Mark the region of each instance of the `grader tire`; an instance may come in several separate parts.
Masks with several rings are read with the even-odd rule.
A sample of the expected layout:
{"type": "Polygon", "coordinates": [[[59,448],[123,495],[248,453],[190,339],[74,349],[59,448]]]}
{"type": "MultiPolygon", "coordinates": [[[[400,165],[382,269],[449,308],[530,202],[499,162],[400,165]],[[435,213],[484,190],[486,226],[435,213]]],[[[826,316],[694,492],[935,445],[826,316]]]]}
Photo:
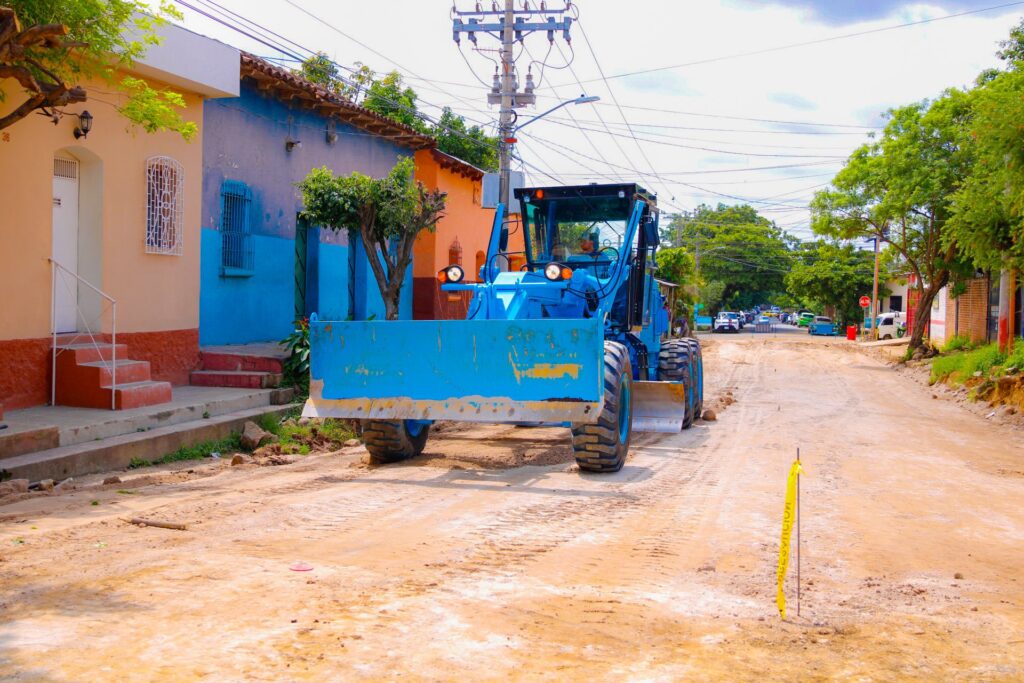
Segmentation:
{"type": "Polygon", "coordinates": [[[693,379],[695,383],[696,402],[695,419],[699,418],[703,413],[704,388],[703,383],[704,373],[702,351],[700,342],[696,339],[692,338],[681,339],[690,346],[693,363],[695,370],[693,379]]]}
{"type": "Polygon", "coordinates": [[[629,355],[625,346],[619,343],[606,341],[604,345],[604,406],[597,422],[590,424],[577,424],[572,427],[573,447],[576,461],[581,471],[604,473],[617,472],[623,467],[628,452],[632,423],[632,369],[629,355]]]}
{"type": "Polygon", "coordinates": [[[364,442],[372,462],[376,464],[384,464],[396,462],[417,456],[423,451],[429,435],[430,426],[403,420],[392,421],[372,420],[364,420],[362,424],[364,442]]]}
{"type": "MultiPolygon", "coordinates": [[[[685,387],[688,395],[693,389],[693,376],[692,369],[695,364],[690,346],[684,339],[669,340],[663,344],[659,353],[657,377],[659,381],[681,382],[685,387]]],[[[695,419],[697,403],[697,398],[695,394],[692,406],[688,401],[686,408],[686,414],[682,426],[684,430],[691,427],[695,419]]]]}

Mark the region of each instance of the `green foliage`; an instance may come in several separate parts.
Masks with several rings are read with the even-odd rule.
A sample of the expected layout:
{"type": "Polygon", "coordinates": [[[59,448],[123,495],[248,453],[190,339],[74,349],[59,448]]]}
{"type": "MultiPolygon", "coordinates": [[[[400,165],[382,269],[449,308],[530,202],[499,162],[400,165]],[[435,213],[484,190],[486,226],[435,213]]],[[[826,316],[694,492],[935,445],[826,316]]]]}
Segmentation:
{"type": "Polygon", "coordinates": [[[414,163],[411,158],[402,158],[386,177],[378,179],[356,172],[346,176],[337,176],[327,167],[312,169],[306,178],[298,184],[304,199],[304,216],[313,224],[347,231],[361,240],[385,304],[387,320],[397,319],[400,293],[405,273],[412,259],[412,249],[417,235],[423,230],[433,230],[443,215],[447,194],[439,191],[428,190],[413,179],[414,163]]]}
{"type": "MultiPolygon", "coordinates": [[[[5,4],[16,12],[24,30],[51,24],[64,25],[68,30],[62,40],[33,44],[22,54],[4,65],[31,76],[42,90],[57,88],[68,91],[83,79],[98,78],[123,92],[127,100],[117,109],[125,118],[147,131],[174,131],[189,139],[196,133],[196,124],[182,120],[179,110],[185,105],[181,96],[168,90],[156,90],[139,78],[117,79],[118,71],[128,69],[152,46],[160,43],[156,30],[170,18],[180,18],[180,13],[168,2],[151,3],[137,0],[8,0],[5,4]]],[[[39,89],[25,86],[27,81],[15,75],[21,82],[30,101],[39,97],[39,89]]],[[[51,100],[42,101],[38,108],[59,106],[73,100],[51,100]]],[[[6,117],[0,128],[18,120],[6,117]]],[[[0,102],[5,98],[0,91],[0,102]]]]}
{"type": "Polygon", "coordinates": [[[817,303],[811,308],[835,307],[837,319],[846,322],[858,321],[862,316],[858,300],[866,292],[870,291],[873,283],[873,254],[855,249],[852,245],[821,241],[805,245],[798,251],[791,270],[784,278],[791,294],[807,303],[817,303]]]}
{"type": "Polygon", "coordinates": [[[362,102],[362,106],[384,116],[422,132],[427,132],[427,126],[417,114],[416,102],[418,97],[415,91],[410,87],[405,86],[403,78],[399,72],[391,71],[382,78],[371,83],[362,102]]]}
{"type": "Polygon", "coordinates": [[[296,420],[300,411],[296,411],[281,418],[276,418],[271,415],[263,415],[258,422],[261,428],[275,435],[284,450],[290,450],[292,446],[299,447],[318,440],[325,442],[330,446],[335,447],[356,436],[349,423],[345,420],[329,418],[320,420],[313,420],[306,424],[299,424],[296,420]]]}
{"type": "Polygon", "coordinates": [[[659,278],[679,285],[684,288],[694,285],[696,281],[695,265],[693,257],[689,250],[681,248],[659,249],[656,255],[657,273],[659,278]]]}
{"type": "Polygon", "coordinates": [[[240,449],[240,435],[235,433],[224,439],[205,442],[192,446],[184,446],[175,451],[155,460],[151,461],[139,458],[133,458],[129,464],[129,469],[133,469],[181,461],[198,460],[208,457],[215,452],[223,454],[234,452],[240,449]]]}
{"type": "MultiPolygon", "coordinates": [[[[791,261],[790,248],[796,241],[748,205],[729,206],[720,203],[717,207],[702,205],[690,216],[676,215],[662,231],[662,242],[677,247],[681,246],[700,253],[700,277],[703,281],[724,283],[724,288],[717,300],[747,308],[757,302],[770,300],[774,294],[785,290],[783,275],[788,271],[791,261]]],[[[702,297],[702,302],[712,308],[711,303],[702,297]]]]}
{"type": "Polygon", "coordinates": [[[339,66],[323,52],[318,52],[304,60],[298,69],[294,69],[293,73],[334,93],[343,94],[345,86],[341,78],[339,66]]]}
{"type": "Polygon", "coordinates": [[[999,350],[998,344],[990,344],[976,349],[935,358],[932,363],[930,381],[932,383],[943,381],[955,385],[963,384],[967,380],[973,377],[975,372],[981,372],[983,377],[988,376],[992,369],[1005,363],[1007,359],[1006,355],[999,350]]]}
{"type": "Polygon", "coordinates": [[[310,329],[308,319],[304,318],[295,321],[295,327],[293,333],[278,343],[289,353],[289,357],[284,361],[285,380],[289,384],[308,394],[309,384],[310,358],[310,329]]]}
{"type": "Polygon", "coordinates": [[[947,243],[952,244],[977,267],[994,270],[1010,266],[1019,268],[1024,266],[1024,172],[1024,131],[1020,124],[1024,117],[1024,72],[1014,70],[997,76],[973,91],[971,100],[973,117],[967,126],[976,160],[972,171],[953,196],[953,212],[946,237],[947,243]]]}
{"type": "Polygon", "coordinates": [[[393,71],[378,79],[374,71],[360,62],[355,62],[356,68],[351,76],[344,77],[337,64],[324,53],[320,52],[306,59],[295,73],[379,114],[434,137],[440,150],[488,172],[496,172],[498,167],[498,140],[479,126],[467,124],[465,118],[455,113],[448,107],[444,108],[437,124],[429,126],[418,113],[417,105],[418,95],[411,87],[406,86],[400,72],[393,71]]]}
{"type": "Polygon", "coordinates": [[[971,168],[972,154],[963,125],[970,115],[969,97],[961,91],[950,90],[933,102],[922,102],[890,110],[888,123],[878,139],[863,145],[854,152],[828,189],[817,193],[811,203],[812,226],[817,234],[840,239],[876,238],[888,243],[898,252],[902,265],[916,276],[921,294],[910,343],[912,350],[921,345],[930,307],[935,295],[957,273],[967,270],[946,228],[951,212],[951,197],[971,168]]]}
{"type": "Polygon", "coordinates": [[[726,288],[726,283],[719,281],[711,281],[700,285],[698,291],[698,296],[699,302],[705,306],[705,313],[709,315],[716,314],[722,305],[724,295],[726,288]]]}
{"type": "Polygon", "coordinates": [[[941,350],[945,353],[951,353],[970,350],[974,348],[974,344],[969,337],[962,335],[956,335],[947,341],[941,350]]]}
{"type": "Polygon", "coordinates": [[[445,106],[437,125],[431,129],[432,136],[436,139],[440,150],[488,172],[498,171],[498,141],[496,137],[488,136],[482,127],[476,126],[468,126],[463,117],[457,115],[449,108],[445,106]]]}

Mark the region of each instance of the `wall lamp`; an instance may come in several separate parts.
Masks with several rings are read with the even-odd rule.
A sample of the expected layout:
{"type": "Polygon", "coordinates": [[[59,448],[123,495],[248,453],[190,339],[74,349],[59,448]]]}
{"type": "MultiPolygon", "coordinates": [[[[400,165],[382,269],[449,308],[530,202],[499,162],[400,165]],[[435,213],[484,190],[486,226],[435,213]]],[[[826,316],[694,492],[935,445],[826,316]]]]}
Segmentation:
{"type": "Polygon", "coordinates": [[[298,148],[301,148],[302,144],[300,140],[288,138],[285,143],[286,151],[289,153],[298,148]]]}
{"type": "Polygon", "coordinates": [[[74,131],[74,137],[77,139],[86,138],[92,128],[93,117],[87,110],[78,115],[79,121],[79,126],[76,127],[74,131]]]}

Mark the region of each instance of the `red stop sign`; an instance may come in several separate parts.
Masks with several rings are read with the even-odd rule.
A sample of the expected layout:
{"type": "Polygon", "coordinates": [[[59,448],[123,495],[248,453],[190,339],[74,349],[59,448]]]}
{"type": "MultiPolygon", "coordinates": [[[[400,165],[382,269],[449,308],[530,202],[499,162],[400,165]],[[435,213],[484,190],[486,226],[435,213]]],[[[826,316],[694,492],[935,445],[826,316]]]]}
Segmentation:
{"type": "Polygon", "coordinates": [[[860,307],[865,308],[870,308],[871,299],[867,296],[862,296],[859,301],[860,307]]]}

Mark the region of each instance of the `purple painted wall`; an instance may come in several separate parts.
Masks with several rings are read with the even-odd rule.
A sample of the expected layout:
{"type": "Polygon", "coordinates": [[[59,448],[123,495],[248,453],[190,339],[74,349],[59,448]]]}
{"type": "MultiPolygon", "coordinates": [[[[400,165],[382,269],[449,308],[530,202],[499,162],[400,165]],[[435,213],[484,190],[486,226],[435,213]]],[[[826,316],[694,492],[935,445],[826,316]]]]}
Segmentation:
{"type": "MultiPolygon", "coordinates": [[[[338,174],[358,172],[379,177],[387,174],[401,156],[411,156],[412,151],[394,144],[387,138],[336,121],[337,140],[332,144],[327,141],[327,118],[298,106],[292,106],[260,91],[247,79],[243,79],[239,98],[208,100],[204,106],[202,226],[203,230],[200,305],[200,342],[205,345],[280,340],[291,330],[296,308],[295,244],[297,217],[302,208],[301,194],[295,185],[314,167],[326,166],[338,174]],[[254,256],[253,269],[247,274],[226,276],[221,267],[221,189],[225,180],[242,181],[252,192],[250,218],[254,256]],[[302,142],[289,153],[285,142],[290,139],[302,142]]],[[[358,318],[383,317],[383,306],[375,283],[369,275],[364,255],[358,252],[354,287],[356,300],[349,302],[348,235],[325,229],[310,231],[307,258],[306,294],[321,318],[344,319],[351,304],[358,318]]],[[[412,276],[402,292],[402,317],[411,318],[412,276]]]]}

